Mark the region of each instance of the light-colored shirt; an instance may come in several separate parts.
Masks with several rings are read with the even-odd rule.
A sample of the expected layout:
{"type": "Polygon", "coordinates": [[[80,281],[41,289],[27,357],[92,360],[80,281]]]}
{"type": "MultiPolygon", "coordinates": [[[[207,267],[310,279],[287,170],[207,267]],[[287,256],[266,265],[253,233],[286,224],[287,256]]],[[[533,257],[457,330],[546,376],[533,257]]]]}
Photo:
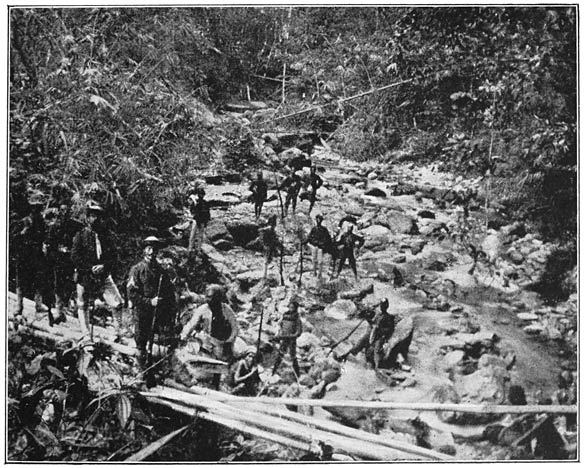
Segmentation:
{"type": "MultiPolygon", "coordinates": [[[[202,331],[212,336],[211,330],[212,326],[212,320],[213,314],[208,304],[203,304],[196,309],[192,317],[184,327],[181,333],[181,339],[185,340],[191,335],[193,331],[202,331]]],[[[230,306],[226,304],[222,304],[222,311],[226,321],[228,322],[231,327],[231,334],[224,342],[233,342],[238,334],[238,324],[234,313],[230,306]]]]}

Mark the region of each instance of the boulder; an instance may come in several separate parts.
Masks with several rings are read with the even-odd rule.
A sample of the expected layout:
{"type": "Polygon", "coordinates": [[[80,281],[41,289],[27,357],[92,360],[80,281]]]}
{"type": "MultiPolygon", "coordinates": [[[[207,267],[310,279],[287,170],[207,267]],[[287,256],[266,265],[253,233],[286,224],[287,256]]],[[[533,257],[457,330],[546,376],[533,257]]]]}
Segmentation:
{"type": "Polygon", "coordinates": [[[376,223],[389,229],[394,233],[399,234],[418,234],[418,227],[414,219],[410,216],[400,212],[392,210],[388,210],[378,214],[376,218],[376,223]]]}
{"type": "Polygon", "coordinates": [[[421,252],[426,244],[426,241],[419,241],[415,242],[411,242],[410,245],[411,255],[416,255],[421,252]]]}
{"type": "Polygon", "coordinates": [[[234,241],[237,245],[244,246],[258,237],[259,233],[259,227],[256,223],[239,221],[241,222],[232,222],[226,223],[226,227],[228,231],[231,235],[234,241]]]}
{"type": "Polygon", "coordinates": [[[522,312],[517,314],[517,318],[520,320],[525,321],[536,321],[540,318],[537,314],[526,312],[522,312]]]}
{"type": "Polygon", "coordinates": [[[530,335],[538,335],[544,332],[545,331],[545,327],[540,323],[534,323],[524,327],[523,330],[526,333],[530,335]]]}
{"type": "Polygon", "coordinates": [[[316,383],[314,379],[308,375],[306,374],[302,374],[299,379],[299,384],[303,386],[309,387],[313,387],[316,383]]]}
{"type": "Polygon", "coordinates": [[[365,241],[364,248],[374,250],[380,250],[384,249],[389,244],[391,231],[387,228],[377,224],[375,224],[363,230],[362,232],[365,237],[365,241]]]}
{"type": "Polygon", "coordinates": [[[233,238],[230,233],[225,223],[219,219],[212,219],[208,224],[205,230],[205,234],[207,238],[213,243],[221,239],[233,243],[233,238]]]}
{"type": "Polygon", "coordinates": [[[523,263],[525,259],[523,255],[523,254],[512,248],[507,253],[509,257],[509,258],[514,264],[519,265],[523,263]]]}
{"type": "MultiPolygon", "coordinates": [[[[375,171],[368,173],[367,178],[370,180],[374,180],[378,178],[378,174],[375,171]]],[[[385,196],[384,194],[383,196],[385,196]]]]}
{"type": "Polygon", "coordinates": [[[321,375],[322,380],[328,384],[334,382],[339,379],[341,375],[341,371],[339,369],[335,368],[331,368],[322,372],[322,377],[321,375]]]}
{"type": "Polygon", "coordinates": [[[359,204],[355,202],[350,202],[345,205],[344,206],[344,210],[346,214],[359,218],[365,214],[365,211],[363,207],[359,204]]]}
{"type": "Polygon", "coordinates": [[[442,364],[445,371],[455,370],[458,365],[462,364],[464,359],[465,355],[464,351],[460,350],[455,350],[446,354],[442,360],[442,364]]]}
{"type": "Polygon", "coordinates": [[[296,343],[298,348],[304,348],[317,347],[320,345],[320,341],[318,337],[311,333],[307,332],[303,332],[297,339],[296,343]]]}
{"type": "Polygon", "coordinates": [[[324,313],[327,317],[336,319],[341,320],[345,320],[353,318],[357,312],[357,307],[353,301],[346,299],[340,299],[330,304],[324,309],[324,313]]]}
{"type": "Polygon", "coordinates": [[[405,183],[398,183],[394,188],[392,194],[392,195],[396,196],[405,195],[411,195],[415,194],[418,190],[414,185],[405,183]]]}
{"type": "Polygon", "coordinates": [[[446,232],[447,230],[445,223],[434,219],[422,218],[422,220],[420,221],[418,230],[421,235],[430,236],[437,233],[446,232]]]}
{"type": "Polygon", "coordinates": [[[387,196],[386,192],[376,187],[374,187],[365,192],[364,195],[375,197],[386,198],[387,196]]]}
{"type": "Polygon", "coordinates": [[[406,361],[413,336],[414,329],[413,318],[411,317],[406,317],[398,322],[396,326],[393,334],[389,341],[383,346],[384,358],[384,367],[393,367],[396,365],[398,356],[400,353],[406,361]]]}
{"type": "Polygon", "coordinates": [[[406,261],[406,255],[404,254],[398,254],[392,258],[392,262],[397,263],[405,263],[406,261]]]}

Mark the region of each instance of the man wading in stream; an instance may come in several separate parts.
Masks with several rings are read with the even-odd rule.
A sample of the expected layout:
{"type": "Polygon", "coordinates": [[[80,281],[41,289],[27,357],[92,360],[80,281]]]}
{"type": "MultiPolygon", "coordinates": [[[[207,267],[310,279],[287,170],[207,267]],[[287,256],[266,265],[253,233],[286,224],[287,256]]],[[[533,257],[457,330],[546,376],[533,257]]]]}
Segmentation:
{"type": "Polygon", "coordinates": [[[85,227],[74,236],[71,257],[75,269],[77,296],[78,319],[85,339],[90,338],[91,325],[90,312],[90,306],[98,296],[102,296],[112,313],[116,326],[117,338],[121,340],[121,311],[123,300],[116,285],[113,280],[111,274],[116,258],[114,247],[103,220],[104,209],[97,203],[90,201],[86,207],[86,217],[87,223],[85,227]]]}
{"type": "Polygon", "coordinates": [[[174,332],[174,319],[176,311],[176,300],[174,287],[169,277],[158,263],[157,256],[161,241],[153,235],[144,239],[143,259],[132,267],[127,287],[129,297],[134,305],[134,321],[136,346],[138,350],[138,363],[143,372],[150,366],[147,348],[148,343],[154,339],[154,332],[171,336],[174,332]]]}
{"type": "MultiPolygon", "coordinates": [[[[215,359],[221,360],[231,364],[233,361],[233,343],[238,334],[238,324],[234,313],[230,306],[224,303],[224,292],[222,287],[217,284],[212,284],[207,287],[206,294],[206,303],[196,309],[191,319],[184,327],[180,335],[181,341],[186,341],[191,335],[193,331],[204,334],[200,338],[203,344],[203,348],[207,349],[215,359]]],[[[213,379],[215,388],[219,389],[221,374],[215,374],[213,379]]]]}

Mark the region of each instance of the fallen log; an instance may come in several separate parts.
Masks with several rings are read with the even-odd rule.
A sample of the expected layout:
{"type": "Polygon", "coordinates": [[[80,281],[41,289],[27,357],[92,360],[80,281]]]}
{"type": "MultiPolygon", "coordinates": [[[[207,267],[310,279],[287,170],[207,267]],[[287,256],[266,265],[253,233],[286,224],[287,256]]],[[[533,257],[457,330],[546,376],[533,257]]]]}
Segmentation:
{"type": "Polygon", "coordinates": [[[392,410],[437,411],[451,411],[482,414],[486,413],[497,414],[537,414],[541,413],[556,414],[577,413],[577,405],[484,405],[462,403],[458,404],[450,403],[417,402],[413,403],[402,402],[347,400],[306,399],[296,398],[252,397],[243,397],[226,394],[212,395],[209,390],[202,387],[196,387],[201,389],[201,395],[212,397],[222,402],[232,402],[232,401],[273,405],[293,405],[319,407],[347,407],[367,409],[392,410]]]}
{"type": "MultiPolygon", "coordinates": [[[[245,403],[247,408],[252,408],[265,413],[282,418],[334,433],[347,436],[382,445],[397,450],[430,459],[439,460],[452,460],[452,457],[404,442],[396,442],[380,436],[348,427],[332,421],[322,420],[309,416],[303,415],[287,410],[272,407],[255,403],[253,404],[245,403]]],[[[168,386],[186,391],[188,393],[198,394],[199,388],[190,389],[179,384],[166,381],[168,386]]],[[[221,392],[210,390],[210,395],[219,396],[221,392]]],[[[237,405],[237,399],[232,403],[237,405]]]]}
{"type": "Polygon", "coordinates": [[[206,397],[192,395],[169,388],[154,387],[150,392],[140,392],[145,396],[156,396],[163,399],[181,403],[188,406],[192,405],[218,416],[227,417],[243,422],[248,425],[255,426],[262,430],[267,430],[278,433],[286,437],[295,437],[310,443],[315,440],[326,442],[342,453],[358,457],[365,460],[377,460],[381,461],[405,459],[412,459],[412,455],[401,456],[400,451],[373,443],[320,430],[301,424],[264,414],[258,411],[246,410],[240,407],[236,408],[230,405],[226,405],[206,397]]]}
{"type": "Polygon", "coordinates": [[[175,411],[194,417],[210,421],[251,436],[256,437],[272,442],[306,452],[310,451],[310,444],[286,437],[283,437],[276,434],[251,427],[232,418],[223,417],[200,411],[182,404],[167,401],[158,397],[145,395],[145,398],[150,402],[171,408],[175,411]]]}

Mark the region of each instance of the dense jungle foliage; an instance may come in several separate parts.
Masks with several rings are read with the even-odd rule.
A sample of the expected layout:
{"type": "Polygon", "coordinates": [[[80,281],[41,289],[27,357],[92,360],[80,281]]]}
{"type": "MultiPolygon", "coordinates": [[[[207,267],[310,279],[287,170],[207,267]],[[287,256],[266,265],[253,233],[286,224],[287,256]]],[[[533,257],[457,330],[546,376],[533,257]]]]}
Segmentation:
{"type": "Polygon", "coordinates": [[[219,161],[241,145],[251,150],[250,139],[276,127],[318,130],[339,153],[358,159],[382,158],[444,161],[446,168],[489,177],[498,202],[512,208],[515,215],[536,221],[545,236],[568,240],[576,234],[576,9],[560,7],[482,8],[140,8],[10,9],[10,188],[22,181],[46,191],[59,181],[84,194],[96,190],[117,214],[121,229],[132,230],[141,225],[156,224],[192,177],[191,170],[219,161]],[[251,118],[247,128],[213,116],[227,101],[262,100],[277,111],[268,118],[251,118]],[[342,99],[400,81],[405,83],[352,101],[342,99]],[[273,118],[318,105],[316,110],[278,121],[273,118]]]}

